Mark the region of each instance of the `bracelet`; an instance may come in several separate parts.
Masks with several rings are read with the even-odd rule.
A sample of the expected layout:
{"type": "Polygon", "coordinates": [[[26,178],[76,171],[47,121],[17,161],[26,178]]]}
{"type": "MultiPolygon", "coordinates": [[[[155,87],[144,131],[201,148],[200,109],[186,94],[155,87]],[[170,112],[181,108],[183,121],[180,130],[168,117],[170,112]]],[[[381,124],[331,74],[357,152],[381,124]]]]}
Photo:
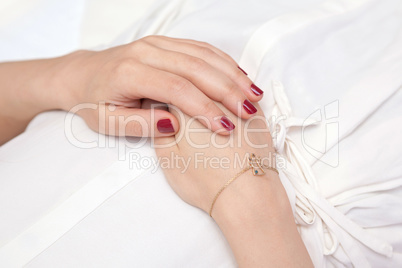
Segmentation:
{"type": "Polygon", "coordinates": [[[248,166],[242,170],[233,177],[226,182],[218,192],[215,196],[212,202],[209,213],[210,217],[212,217],[212,212],[214,205],[216,201],[219,196],[224,190],[229,185],[236,179],[244,173],[251,169],[254,176],[260,176],[265,174],[264,168],[265,169],[271,170],[275,172],[279,175],[279,173],[277,169],[269,166],[264,165],[261,163],[261,159],[260,157],[256,157],[254,153],[250,155],[252,157],[248,157],[248,166]]]}

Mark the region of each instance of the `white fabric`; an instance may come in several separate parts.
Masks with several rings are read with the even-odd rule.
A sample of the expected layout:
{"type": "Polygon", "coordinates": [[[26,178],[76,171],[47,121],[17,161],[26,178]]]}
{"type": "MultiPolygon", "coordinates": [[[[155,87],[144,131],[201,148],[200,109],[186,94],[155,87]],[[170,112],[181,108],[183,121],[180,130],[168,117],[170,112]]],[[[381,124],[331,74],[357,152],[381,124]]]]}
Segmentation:
{"type": "MultiPolygon", "coordinates": [[[[109,31],[103,36],[93,28],[105,18],[87,10],[95,5],[94,1],[66,1],[59,5],[44,1],[31,3],[31,16],[14,15],[0,21],[0,33],[8,37],[0,46],[3,60],[49,56],[83,47],[121,44],[148,34],[161,34],[207,41],[230,53],[266,93],[261,105],[270,121],[276,147],[287,163],[281,174],[281,179],[287,191],[301,235],[316,267],[397,267],[402,265],[402,216],[398,212],[402,202],[402,159],[401,155],[402,113],[402,6],[398,0],[354,1],[201,1],[157,1],[148,11],[134,18],[131,25],[129,20],[110,21],[110,29],[118,29],[120,33],[109,31]],[[71,21],[61,19],[46,28],[61,6],[71,21]],[[57,36],[47,43],[47,31],[74,37],[69,43],[57,36]],[[27,24],[27,17],[36,22],[27,24]]],[[[139,139],[106,138],[89,130],[79,117],[72,120],[73,134],[90,149],[83,149],[70,140],[72,134],[65,131],[65,112],[47,112],[36,117],[27,131],[0,148],[0,265],[8,267],[87,267],[131,266],[150,267],[234,267],[235,261],[224,237],[208,215],[182,202],[168,186],[161,171],[137,161],[140,154],[143,161],[155,158],[153,150],[139,139]]],[[[5,10],[25,10],[22,1],[5,10]]],[[[110,2],[111,15],[115,2],[110,2]]]]}

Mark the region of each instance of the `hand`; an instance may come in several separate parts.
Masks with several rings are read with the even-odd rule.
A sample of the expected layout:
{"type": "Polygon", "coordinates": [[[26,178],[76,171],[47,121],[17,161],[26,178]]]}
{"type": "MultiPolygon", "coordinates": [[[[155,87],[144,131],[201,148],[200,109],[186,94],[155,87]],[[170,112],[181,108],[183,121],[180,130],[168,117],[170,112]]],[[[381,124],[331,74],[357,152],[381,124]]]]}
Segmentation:
{"type": "MultiPolygon", "coordinates": [[[[170,160],[169,167],[164,169],[165,176],[173,189],[184,201],[209,213],[210,206],[215,195],[224,184],[228,180],[247,166],[247,156],[252,153],[262,157],[264,164],[275,166],[275,151],[272,145],[272,139],[264,116],[260,110],[248,122],[237,118],[234,114],[217,104],[225,111],[230,119],[239,124],[230,136],[223,136],[217,135],[208,130],[199,122],[184,114],[178,114],[176,110],[171,111],[178,118],[183,118],[180,131],[174,136],[155,139],[156,152],[163,162],[170,160]],[[177,155],[180,159],[173,161],[171,154],[177,155]]],[[[257,181],[251,179],[258,184],[259,180],[278,180],[277,173],[267,170],[265,176],[259,176],[257,181]]],[[[251,180],[247,177],[254,177],[250,170],[236,180],[251,180]]],[[[220,200],[215,204],[219,207],[220,200]]]]}
{"type": "MultiPolygon", "coordinates": [[[[233,252],[239,267],[314,267],[298,232],[286,192],[283,187],[276,172],[269,170],[262,176],[253,176],[250,170],[241,175],[226,188],[219,196],[212,211],[212,216],[224,234],[233,252]]],[[[200,123],[185,115],[180,132],[174,137],[163,137],[154,139],[157,147],[156,151],[167,180],[175,192],[186,202],[203,210],[208,213],[212,202],[216,194],[227,181],[244,168],[247,163],[242,161],[247,154],[252,153],[262,157],[265,165],[275,166],[275,157],[271,139],[264,116],[261,112],[247,122],[243,120],[238,120],[238,126],[230,136],[218,136],[205,129],[200,123]],[[236,156],[240,159],[236,165],[236,156]],[[200,129],[195,132],[194,128],[200,129]]],[[[228,116],[234,121],[237,116],[227,111],[228,116]]]]}
{"type": "Polygon", "coordinates": [[[244,119],[250,118],[256,111],[255,107],[247,100],[254,102],[261,100],[263,93],[238,67],[234,60],[218,49],[208,44],[191,40],[176,39],[159,36],[150,36],[128,44],[98,52],[86,51],[80,51],[64,57],[56,67],[57,77],[55,88],[60,88],[60,97],[57,101],[61,109],[68,110],[78,104],[104,102],[98,106],[76,111],[88,124],[93,130],[107,134],[137,136],[159,136],[174,135],[179,129],[177,118],[167,111],[146,109],[142,106],[142,100],[146,98],[169,104],[173,104],[191,116],[203,115],[208,120],[201,122],[207,127],[224,135],[228,135],[232,129],[232,124],[221,118],[226,115],[213,101],[221,102],[229,111],[244,119]],[[116,122],[125,120],[126,125],[123,129],[117,124],[112,124],[112,128],[99,129],[99,124],[104,122],[107,127],[112,118],[116,122]],[[136,120],[128,120],[131,115],[143,118],[143,122],[136,120]],[[154,121],[150,114],[154,113],[154,121]],[[153,134],[152,129],[156,130],[153,134]]]}

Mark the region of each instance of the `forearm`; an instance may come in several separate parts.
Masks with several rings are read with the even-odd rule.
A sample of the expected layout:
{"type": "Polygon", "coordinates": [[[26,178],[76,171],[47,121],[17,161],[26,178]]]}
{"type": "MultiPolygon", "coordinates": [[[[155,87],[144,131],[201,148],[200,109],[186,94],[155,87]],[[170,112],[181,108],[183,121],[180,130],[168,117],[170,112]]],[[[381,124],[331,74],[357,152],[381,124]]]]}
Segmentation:
{"type": "Polygon", "coordinates": [[[24,131],[26,127],[35,115],[47,110],[58,109],[59,105],[57,99],[60,94],[59,89],[54,86],[55,84],[57,68],[55,68],[59,63],[59,57],[52,59],[0,63],[0,130],[0,145],[24,131]]]}
{"type": "Polygon", "coordinates": [[[289,202],[284,189],[279,179],[276,174],[271,173],[267,176],[262,177],[245,174],[245,177],[240,177],[225,190],[216,205],[213,216],[223,232],[229,243],[240,267],[313,267],[311,260],[297,230],[289,202]]]}

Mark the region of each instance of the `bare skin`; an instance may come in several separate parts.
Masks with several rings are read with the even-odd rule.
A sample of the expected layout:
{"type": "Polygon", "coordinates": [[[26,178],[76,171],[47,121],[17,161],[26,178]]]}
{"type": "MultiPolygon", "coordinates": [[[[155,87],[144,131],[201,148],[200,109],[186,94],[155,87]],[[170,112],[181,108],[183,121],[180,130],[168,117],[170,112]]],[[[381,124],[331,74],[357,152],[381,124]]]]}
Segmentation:
{"type": "Polygon", "coordinates": [[[191,116],[205,115],[211,123],[206,125],[214,131],[221,130],[220,135],[229,135],[231,130],[222,125],[221,119],[225,114],[213,101],[219,102],[239,117],[247,119],[253,115],[244,110],[236,111],[237,104],[249,99],[252,103],[262,98],[262,91],[258,92],[252,82],[238,67],[235,61],[225,53],[208,44],[192,40],[177,39],[160,36],[149,36],[131,43],[101,51],[79,51],[57,58],[27,61],[0,63],[0,70],[0,130],[0,145],[22,132],[35,115],[44,111],[59,109],[67,111],[80,104],[94,104],[96,108],[87,108],[76,111],[93,130],[106,134],[125,136],[170,136],[175,134],[180,127],[176,118],[167,111],[160,110],[154,111],[155,119],[151,120],[151,110],[143,108],[142,99],[151,99],[161,102],[175,105],[191,116]],[[104,129],[99,128],[100,123],[108,126],[111,118],[126,118],[132,115],[137,115],[144,119],[144,123],[133,120],[123,129],[117,125],[104,129]],[[114,109],[106,109],[106,115],[99,115],[99,109],[113,105],[114,109]],[[165,118],[163,128],[156,123],[165,118]]]}
{"type": "MultiPolygon", "coordinates": [[[[253,144],[269,146],[264,148],[257,148],[245,142],[246,138],[242,131],[247,128],[244,120],[254,118],[255,113],[241,105],[247,100],[255,103],[262,98],[262,91],[255,88],[252,82],[229,56],[208,44],[196,41],[152,36],[121,46],[98,52],[88,51],[79,51],[58,58],[4,63],[0,63],[0,146],[25,130],[28,123],[38,114],[44,111],[59,109],[67,111],[83,103],[95,104],[95,108],[84,108],[76,111],[93,130],[106,134],[133,136],[156,136],[155,142],[160,145],[173,142],[171,147],[157,149],[157,154],[163,156],[173,152],[182,157],[194,157],[197,152],[209,157],[230,157],[228,168],[191,167],[182,175],[180,169],[165,169],[165,174],[171,186],[184,201],[207,212],[214,196],[227,179],[239,172],[244,166],[234,167],[234,155],[244,156],[251,152],[264,156],[273,153],[271,136],[266,132],[255,132],[248,135],[253,144]],[[188,143],[188,138],[175,142],[181,133],[189,133],[188,124],[178,121],[179,115],[165,109],[150,110],[149,99],[175,105],[185,113],[185,122],[191,121],[191,117],[202,115],[204,120],[194,120],[191,125],[209,131],[192,133],[194,141],[205,144],[210,143],[213,136],[220,145],[232,138],[241,140],[240,144],[223,148],[211,147],[201,149],[188,143]],[[108,125],[111,119],[126,118],[132,115],[142,116],[146,125],[132,119],[123,129],[117,124],[108,125]],[[169,119],[170,131],[160,131],[158,121],[169,119]],[[232,121],[236,128],[221,124],[223,115],[232,121]],[[106,115],[99,115],[99,110],[114,105],[115,109],[106,109],[106,115]],[[111,128],[101,129],[99,124],[105,124],[111,128]],[[150,120],[152,111],[156,120],[150,120]]],[[[312,267],[311,261],[297,230],[286,193],[276,173],[268,171],[265,175],[257,178],[250,173],[244,173],[223,192],[217,201],[212,214],[228,241],[240,267],[312,267]]],[[[262,113],[258,112],[259,118],[250,124],[251,128],[267,129],[262,113]]]]}
{"type": "MultiPolygon", "coordinates": [[[[218,198],[212,212],[212,216],[221,229],[229,243],[237,262],[240,267],[313,267],[312,262],[298,232],[287,195],[276,173],[269,170],[262,176],[253,176],[250,170],[240,176],[224,190],[218,198]]],[[[263,114],[259,111],[248,125],[245,120],[236,120],[236,116],[229,111],[225,111],[237,125],[231,136],[215,136],[211,131],[195,132],[185,138],[180,138],[181,132],[188,133],[196,128],[207,130],[197,121],[193,121],[189,116],[185,115],[185,122],[181,122],[182,127],[179,133],[174,137],[166,137],[156,138],[155,142],[158,146],[170,144],[167,148],[156,148],[157,155],[163,157],[168,157],[172,152],[185,159],[191,159],[189,167],[183,174],[182,168],[173,166],[164,168],[165,175],[169,183],[175,191],[184,201],[209,213],[213,198],[226,181],[242,170],[246,164],[236,165],[236,155],[242,159],[250,153],[254,153],[268,160],[271,159],[271,166],[275,164],[275,156],[271,138],[263,114]],[[226,166],[219,166],[216,161],[212,163],[213,159],[229,159],[226,166]],[[218,148],[212,144],[227,144],[231,138],[236,141],[233,145],[218,148]],[[260,131],[245,133],[244,129],[255,130],[260,131]],[[206,148],[199,148],[200,144],[210,145],[206,148]],[[265,145],[265,149],[256,147],[265,145]]]]}

